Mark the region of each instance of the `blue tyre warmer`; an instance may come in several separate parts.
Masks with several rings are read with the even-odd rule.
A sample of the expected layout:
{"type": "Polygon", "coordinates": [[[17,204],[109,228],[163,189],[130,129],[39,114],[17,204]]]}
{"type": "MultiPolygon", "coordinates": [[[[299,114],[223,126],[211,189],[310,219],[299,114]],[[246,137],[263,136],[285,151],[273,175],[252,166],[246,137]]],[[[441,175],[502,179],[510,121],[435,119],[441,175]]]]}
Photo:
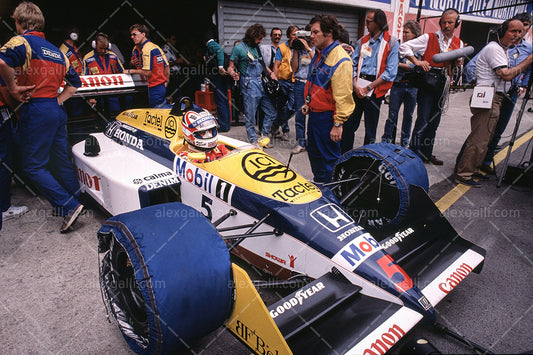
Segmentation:
{"type": "Polygon", "coordinates": [[[345,153],[338,159],[333,172],[333,182],[353,178],[351,182],[341,183],[332,189],[348,212],[365,227],[370,229],[375,228],[391,227],[397,225],[403,218],[409,205],[409,195],[410,185],[417,185],[421,187],[427,192],[429,188],[429,182],[426,169],[420,158],[410,150],[396,145],[385,143],[376,143],[363,146],[345,153]],[[356,186],[361,182],[362,186],[356,186]],[[358,189],[354,193],[353,189],[358,189]]]}
{"type": "Polygon", "coordinates": [[[112,314],[130,347],[137,353],[148,354],[171,353],[189,347],[190,343],[221,326],[229,316],[233,303],[232,273],[229,253],[224,242],[210,222],[198,211],[180,203],[169,203],[149,207],[112,217],[103,224],[98,233],[100,262],[100,280],[108,311],[112,314]],[[132,281],[126,278],[128,267],[136,282],[132,288],[132,281]],[[134,298],[135,290],[139,296],[134,298]]]}

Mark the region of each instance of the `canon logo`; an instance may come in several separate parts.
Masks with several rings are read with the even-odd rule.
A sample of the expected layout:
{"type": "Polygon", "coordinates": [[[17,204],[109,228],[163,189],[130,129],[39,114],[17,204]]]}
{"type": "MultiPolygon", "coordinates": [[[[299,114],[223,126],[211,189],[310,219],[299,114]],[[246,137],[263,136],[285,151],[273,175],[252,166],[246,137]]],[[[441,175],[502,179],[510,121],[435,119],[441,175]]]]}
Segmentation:
{"type": "Polygon", "coordinates": [[[469,273],[473,271],[472,267],[465,263],[462,263],[444,282],[439,284],[439,289],[447,294],[457,286],[469,273]]]}
{"type": "Polygon", "coordinates": [[[406,334],[404,330],[399,327],[398,325],[394,324],[386,333],[382,334],[380,338],[376,339],[375,343],[372,343],[370,347],[364,350],[363,355],[383,355],[397,342],[406,334]]]}

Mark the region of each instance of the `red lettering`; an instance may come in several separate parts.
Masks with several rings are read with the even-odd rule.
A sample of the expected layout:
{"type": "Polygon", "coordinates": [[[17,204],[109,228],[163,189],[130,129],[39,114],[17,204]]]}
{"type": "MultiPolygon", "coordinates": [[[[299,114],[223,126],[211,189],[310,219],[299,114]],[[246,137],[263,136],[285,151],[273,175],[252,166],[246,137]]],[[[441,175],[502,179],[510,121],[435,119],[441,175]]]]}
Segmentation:
{"type": "Polygon", "coordinates": [[[385,255],[377,261],[378,264],[392,281],[396,288],[399,292],[403,292],[408,290],[413,287],[413,283],[409,276],[405,272],[404,270],[395,263],[389,255],[385,255]],[[391,279],[396,275],[402,276],[402,281],[395,282],[391,279]]]}
{"type": "Polygon", "coordinates": [[[365,252],[367,252],[367,253],[373,250],[372,246],[368,243],[366,242],[362,242],[359,244],[359,248],[365,252]]]}
{"type": "Polygon", "coordinates": [[[101,78],[101,82],[103,86],[107,86],[111,85],[111,79],[109,77],[105,76],[104,76],[102,77],[101,78]]]}
{"type": "Polygon", "coordinates": [[[396,343],[405,335],[405,331],[398,326],[399,325],[394,324],[387,332],[383,334],[371,344],[369,348],[365,349],[363,352],[364,355],[383,355],[396,343]]]}
{"type": "Polygon", "coordinates": [[[439,284],[439,289],[443,292],[447,294],[457,286],[469,273],[473,271],[472,267],[465,263],[463,263],[451,274],[446,278],[445,282],[439,284]]]}

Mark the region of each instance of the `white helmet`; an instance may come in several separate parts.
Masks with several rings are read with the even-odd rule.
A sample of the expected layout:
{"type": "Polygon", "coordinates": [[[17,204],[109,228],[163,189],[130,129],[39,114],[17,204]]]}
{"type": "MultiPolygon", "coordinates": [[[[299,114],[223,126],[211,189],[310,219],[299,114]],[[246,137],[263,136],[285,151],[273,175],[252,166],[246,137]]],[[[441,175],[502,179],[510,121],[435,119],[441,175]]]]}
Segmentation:
{"type": "Polygon", "coordinates": [[[216,147],[218,139],[217,136],[217,124],[213,115],[206,110],[198,108],[194,108],[185,113],[182,118],[182,130],[184,135],[184,139],[191,145],[197,149],[205,151],[210,150],[216,147]]]}

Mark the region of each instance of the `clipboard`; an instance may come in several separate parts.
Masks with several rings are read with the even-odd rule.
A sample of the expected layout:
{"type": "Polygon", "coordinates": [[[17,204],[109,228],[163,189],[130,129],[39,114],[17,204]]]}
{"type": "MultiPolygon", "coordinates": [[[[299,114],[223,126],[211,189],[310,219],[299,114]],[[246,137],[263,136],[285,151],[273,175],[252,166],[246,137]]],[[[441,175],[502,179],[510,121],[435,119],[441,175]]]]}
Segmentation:
{"type": "Polygon", "coordinates": [[[494,87],[490,86],[475,86],[473,92],[470,105],[471,108],[489,109],[492,107],[492,103],[494,95],[494,87]]]}
{"type": "MultiPolygon", "coordinates": [[[[365,87],[365,88],[373,82],[357,77],[357,86],[360,87],[365,87]]],[[[366,95],[368,97],[370,97],[372,94],[374,90],[375,89],[371,89],[366,95]]]]}

